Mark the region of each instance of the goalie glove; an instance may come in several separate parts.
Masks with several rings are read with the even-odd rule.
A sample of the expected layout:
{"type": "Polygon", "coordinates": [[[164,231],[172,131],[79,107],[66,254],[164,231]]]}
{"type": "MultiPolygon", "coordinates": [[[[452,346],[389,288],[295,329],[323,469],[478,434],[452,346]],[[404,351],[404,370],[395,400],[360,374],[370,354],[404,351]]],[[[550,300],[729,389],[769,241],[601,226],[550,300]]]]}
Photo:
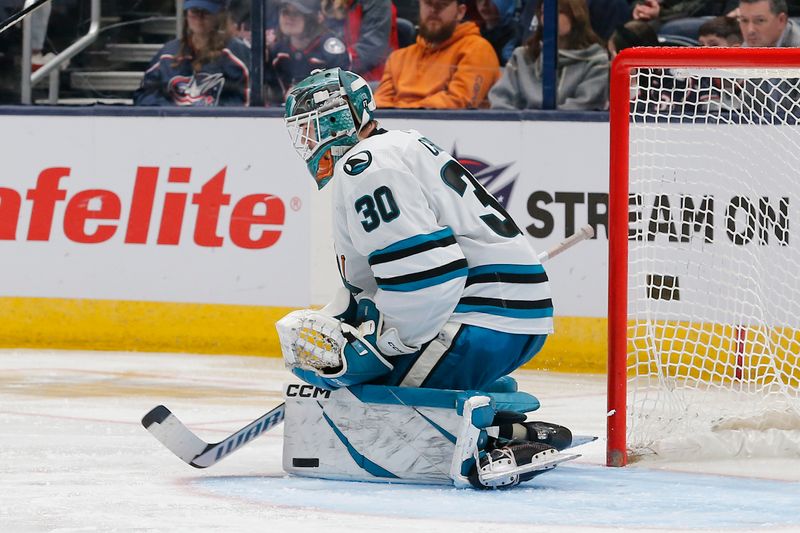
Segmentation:
{"type": "Polygon", "coordinates": [[[393,367],[381,354],[376,347],[377,336],[382,326],[382,319],[373,301],[365,299],[358,304],[357,314],[358,328],[320,311],[304,310],[292,312],[276,323],[282,351],[286,365],[301,379],[330,388],[344,387],[372,380],[391,371],[393,367]]]}

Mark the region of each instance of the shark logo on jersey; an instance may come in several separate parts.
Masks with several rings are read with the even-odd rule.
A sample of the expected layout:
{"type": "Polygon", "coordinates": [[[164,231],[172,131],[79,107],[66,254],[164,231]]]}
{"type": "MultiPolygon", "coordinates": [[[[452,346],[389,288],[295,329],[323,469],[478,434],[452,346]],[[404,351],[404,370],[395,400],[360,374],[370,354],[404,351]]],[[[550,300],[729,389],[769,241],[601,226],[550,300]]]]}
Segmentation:
{"type": "Polygon", "coordinates": [[[370,152],[365,150],[349,157],[345,162],[343,167],[345,172],[350,175],[354,176],[359,174],[366,170],[372,162],[372,156],[370,152]]]}
{"type": "Polygon", "coordinates": [[[451,152],[453,158],[466,168],[489,193],[493,195],[504,208],[508,208],[508,204],[511,196],[512,191],[519,174],[511,175],[505,171],[513,164],[509,163],[494,165],[477,158],[458,154],[456,146],[454,145],[451,152]]]}

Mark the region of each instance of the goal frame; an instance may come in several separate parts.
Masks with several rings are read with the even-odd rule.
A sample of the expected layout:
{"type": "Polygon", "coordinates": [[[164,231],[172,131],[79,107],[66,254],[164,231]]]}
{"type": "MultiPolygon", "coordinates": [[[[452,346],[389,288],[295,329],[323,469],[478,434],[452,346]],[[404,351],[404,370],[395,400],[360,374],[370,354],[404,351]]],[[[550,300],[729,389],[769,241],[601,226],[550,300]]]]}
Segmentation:
{"type": "Polygon", "coordinates": [[[624,466],[628,463],[627,442],[627,324],[629,180],[630,75],[633,68],[717,67],[724,68],[800,68],[800,48],[673,48],[651,47],[624,49],[612,62],[610,84],[610,148],[608,258],[608,369],[607,396],[607,435],[606,466],[624,466]]]}

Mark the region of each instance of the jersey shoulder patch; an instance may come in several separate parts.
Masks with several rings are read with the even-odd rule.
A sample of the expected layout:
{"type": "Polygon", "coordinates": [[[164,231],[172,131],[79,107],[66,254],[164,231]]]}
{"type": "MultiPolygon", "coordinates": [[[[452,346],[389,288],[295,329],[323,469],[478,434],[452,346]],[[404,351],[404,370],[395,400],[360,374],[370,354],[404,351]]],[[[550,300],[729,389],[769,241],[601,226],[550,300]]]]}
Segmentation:
{"type": "Polygon", "coordinates": [[[352,176],[358,175],[368,168],[371,164],[373,159],[369,150],[363,150],[347,158],[343,166],[343,170],[348,174],[352,176]]]}
{"type": "Polygon", "coordinates": [[[336,37],[330,37],[324,41],[323,46],[324,51],[330,54],[335,55],[339,55],[345,53],[346,49],[345,45],[341,40],[336,37]]]}

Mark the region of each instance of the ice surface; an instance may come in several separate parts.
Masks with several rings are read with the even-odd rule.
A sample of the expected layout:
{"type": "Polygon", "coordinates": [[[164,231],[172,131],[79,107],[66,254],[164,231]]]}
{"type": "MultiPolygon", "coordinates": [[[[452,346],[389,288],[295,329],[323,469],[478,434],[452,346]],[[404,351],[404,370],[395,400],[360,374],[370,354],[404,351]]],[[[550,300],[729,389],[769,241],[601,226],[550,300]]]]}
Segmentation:
{"type": "Polygon", "coordinates": [[[55,531],[269,531],[380,532],[602,531],[683,530],[746,531],[757,530],[800,531],[800,459],[736,460],[689,463],[643,463],[620,470],[604,466],[605,377],[526,372],[516,374],[522,389],[537,395],[544,405],[536,417],[564,424],[580,434],[596,434],[602,439],[578,449],[584,456],[511,491],[483,492],[443,487],[340,482],[288,477],[281,470],[282,427],[276,428],[207,470],[195,470],[176,458],[142,428],[138,420],[156,404],[164,403],[204,440],[218,441],[281,402],[281,384],[291,378],[277,359],[252,357],[0,350],[0,532],[55,531]]]}

